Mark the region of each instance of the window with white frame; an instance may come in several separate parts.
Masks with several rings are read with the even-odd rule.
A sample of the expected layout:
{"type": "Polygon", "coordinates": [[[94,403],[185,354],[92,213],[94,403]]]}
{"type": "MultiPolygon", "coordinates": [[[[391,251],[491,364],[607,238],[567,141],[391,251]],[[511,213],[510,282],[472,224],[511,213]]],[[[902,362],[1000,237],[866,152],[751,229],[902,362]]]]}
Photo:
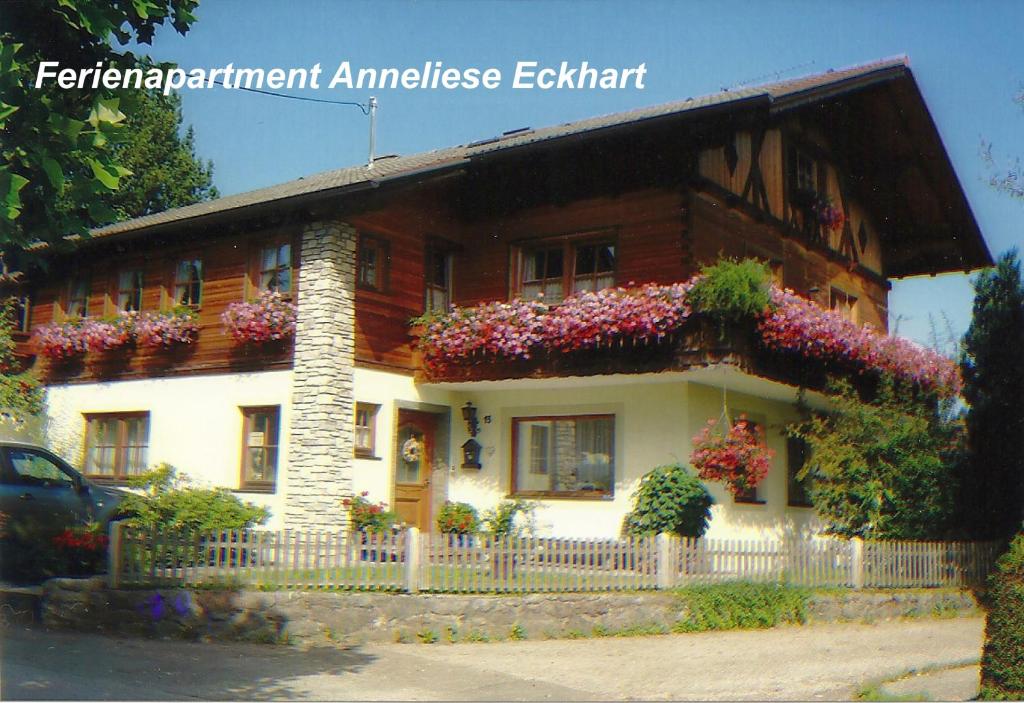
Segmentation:
{"type": "Polygon", "coordinates": [[[517,247],[515,293],[526,299],[542,298],[548,303],[557,303],[576,292],[595,291],[614,286],[616,269],[616,248],[614,242],[601,236],[538,241],[517,247]]]}
{"type": "Polygon", "coordinates": [[[512,419],[513,448],[512,469],[512,492],[517,495],[529,496],[602,497],[613,495],[615,477],[614,454],[614,429],[615,419],[613,415],[578,415],[572,416],[521,417],[512,419]]]}
{"type": "Polygon", "coordinates": [[[355,456],[362,458],[375,458],[375,450],[376,424],[379,405],[361,402],[356,404],[355,415],[355,456]]]}

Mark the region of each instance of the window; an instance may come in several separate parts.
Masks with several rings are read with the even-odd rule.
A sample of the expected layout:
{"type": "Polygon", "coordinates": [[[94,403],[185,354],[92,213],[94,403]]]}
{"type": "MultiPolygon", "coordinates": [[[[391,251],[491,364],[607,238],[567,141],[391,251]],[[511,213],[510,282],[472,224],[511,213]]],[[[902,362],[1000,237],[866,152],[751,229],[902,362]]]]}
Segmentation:
{"type": "Polygon", "coordinates": [[[852,322],[858,322],[857,298],[837,288],[832,287],[830,294],[830,309],[838,312],[846,319],[852,322]]]}
{"type": "Polygon", "coordinates": [[[600,290],[615,285],[616,255],[615,245],[610,241],[566,240],[560,243],[546,242],[540,245],[524,246],[519,253],[517,291],[524,298],[543,297],[546,302],[556,303],[575,292],[600,290]]]}
{"type": "Polygon", "coordinates": [[[149,413],[145,412],[139,413],[90,414],[86,416],[87,423],[86,454],[84,472],[90,476],[113,479],[124,479],[143,472],[147,469],[149,423],[149,413]]]}
{"type": "Polygon", "coordinates": [[[803,467],[807,457],[807,446],[803,439],[796,437],[789,437],[787,441],[788,505],[795,507],[813,507],[808,494],[808,479],[801,480],[796,477],[803,467]]]}
{"type": "MultiPolygon", "coordinates": [[[[734,496],[734,501],[737,503],[762,504],[766,502],[759,495],[758,487],[754,486],[734,496]]],[[[745,414],[747,417],[746,421],[751,431],[757,435],[763,433],[763,424],[751,420],[749,414],[736,412],[737,419],[741,414],[745,414]]],[[[734,425],[738,421],[734,421],[734,425]]]]}
{"type": "Polygon", "coordinates": [[[564,251],[562,247],[548,248],[524,249],[522,260],[522,284],[521,289],[523,297],[528,298],[542,297],[549,302],[555,303],[565,297],[564,286],[564,251]]]}
{"type": "Polygon", "coordinates": [[[794,147],[790,147],[788,163],[790,188],[797,194],[812,194],[817,193],[819,185],[818,180],[818,166],[816,160],[804,150],[794,147]]]}
{"type": "Polygon", "coordinates": [[[614,286],[615,258],[615,245],[604,243],[598,244],[579,244],[575,248],[574,282],[573,291],[595,291],[614,286]]]}
{"type": "Polygon", "coordinates": [[[121,271],[118,276],[117,307],[118,311],[137,311],[141,310],[143,286],[143,278],[141,270],[134,269],[121,271]]]}
{"type": "Polygon", "coordinates": [[[75,479],[50,458],[35,450],[25,448],[11,447],[7,449],[7,454],[13,473],[11,477],[14,483],[29,486],[71,488],[75,483],[75,479]]]}
{"type": "Polygon", "coordinates": [[[290,295],[293,291],[292,252],[291,243],[286,241],[278,241],[261,247],[257,280],[258,291],[268,291],[275,292],[285,295],[290,295]]]}
{"type": "Polygon", "coordinates": [[[386,242],[372,235],[360,235],[358,243],[357,268],[357,282],[359,286],[370,289],[382,291],[386,288],[387,278],[387,266],[389,262],[389,254],[386,242]]]}
{"type": "Polygon", "coordinates": [[[431,248],[427,250],[425,312],[438,311],[443,312],[447,311],[451,300],[451,266],[452,258],[451,253],[431,248]]]}
{"type": "Polygon", "coordinates": [[[280,411],[279,406],[242,408],[243,422],[243,447],[241,488],[272,491],[275,487],[279,447],[279,433],[280,411]]]}
{"type": "Polygon", "coordinates": [[[187,258],[179,261],[175,270],[172,306],[183,306],[198,307],[201,303],[203,279],[203,273],[202,260],[198,258],[187,258]]]}
{"type": "Polygon", "coordinates": [[[514,418],[512,428],[513,442],[512,493],[519,495],[537,495],[595,497],[611,496],[614,488],[614,415],[586,415],[582,416],[514,418]]]}
{"type": "Polygon", "coordinates": [[[375,458],[375,434],[377,414],[380,405],[364,403],[357,403],[355,413],[355,453],[357,457],[368,458],[375,458]]]}
{"type": "Polygon", "coordinates": [[[88,279],[82,277],[72,278],[68,288],[67,302],[64,313],[66,317],[86,317],[88,314],[88,301],[90,288],[88,279]]]}

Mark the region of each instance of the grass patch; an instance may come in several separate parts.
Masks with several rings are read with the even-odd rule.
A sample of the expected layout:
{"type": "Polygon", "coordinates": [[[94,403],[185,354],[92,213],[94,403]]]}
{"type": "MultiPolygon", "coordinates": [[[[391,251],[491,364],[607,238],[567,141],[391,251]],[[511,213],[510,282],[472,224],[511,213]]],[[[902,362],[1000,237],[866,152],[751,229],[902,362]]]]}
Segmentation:
{"type": "Polygon", "coordinates": [[[769,628],[785,623],[802,624],[806,622],[808,605],[813,589],[767,583],[731,582],[722,584],[689,586],[677,590],[676,594],[680,601],[682,616],[673,627],[673,631],[681,633],[715,630],[769,628]]]}
{"type": "Polygon", "coordinates": [[[859,689],[855,696],[855,700],[860,701],[874,702],[891,701],[926,701],[931,700],[922,693],[901,695],[891,694],[883,690],[881,681],[863,686],[859,689]]]}
{"type": "Polygon", "coordinates": [[[416,636],[421,643],[426,644],[432,644],[438,642],[440,638],[438,634],[433,630],[429,629],[425,629],[418,632],[416,636]]]}

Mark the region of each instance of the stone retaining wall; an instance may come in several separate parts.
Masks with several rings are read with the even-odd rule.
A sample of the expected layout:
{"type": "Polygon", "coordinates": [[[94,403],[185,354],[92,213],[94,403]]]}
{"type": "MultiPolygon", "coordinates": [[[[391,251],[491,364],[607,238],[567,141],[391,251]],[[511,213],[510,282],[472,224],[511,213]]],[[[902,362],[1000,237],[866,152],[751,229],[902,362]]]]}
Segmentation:
{"type": "MultiPolygon", "coordinates": [[[[55,579],[44,584],[41,609],[43,623],[49,627],[148,636],[271,642],[332,641],[350,642],[411,641],[434,638],[464,641],[497,640],[521,637],[532,639],[582,636],[600,633],[667,631],[680,617],[680,602],[672,593],[614,594],[534,594],[521,596],[284,592],[163,589],[155,590],[110,590],[101,578],[88,579],[55,579]]],[[[809,607],[810,622],[875,621],[905,616],[969,614],[978,607],[970,592],[947,590],[899,592],[842,592],[814,594],[809,607]]]]}

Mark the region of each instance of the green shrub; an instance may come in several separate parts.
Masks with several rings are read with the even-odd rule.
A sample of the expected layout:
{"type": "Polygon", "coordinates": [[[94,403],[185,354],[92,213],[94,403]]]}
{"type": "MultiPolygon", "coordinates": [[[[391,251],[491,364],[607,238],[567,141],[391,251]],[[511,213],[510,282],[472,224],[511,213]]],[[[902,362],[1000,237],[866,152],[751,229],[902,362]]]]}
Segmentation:
{"type": "Polygon", "coordinates": [[[474,534],[479,530],[480,522],[478,514],[475,508],[467,503],[446,501],[444,505],[439,512],[436,522],[439,531],[443,534],[456,534],[463,535],[474,534]]]}
{"type": "Polygon", "coordinates": [[[754,259],[722,259],[713,265],[701,267],[702,278],[694,285],[687,298],[696,311],[710,316],[721,322],[738,322],[750,319],[762,313],[770,304],[770,293],[771,273],[766,264],[754,259]]]}
{"type": "Polygon", "coordinates": [[[483,517],[484,531],[496,537],[511,536],[516,536],[533,531],[534,514],[536,507],[535,503],[521,499],[501,501],[494,509],[486,511],[483,517]],[[516,516],[522,514],[523,518],[520,524],[516,524],[516,516]]]}
{"type": "Polygon", "coordinates": [[[676,632],[691,632],[711,630],[762,628],[770,628],[782,623],[805,623],[810,593],[808,589],[768,583],[733,582],[722,584],[691,586],[678,589],[677,594],[681,601],[683,615],[673,628],[676,632]]]}
{"type": "Polygon", "coordinates": [[[191,486],[187,478],[179,476],[174,468],[165,463],[150,471],[130,479],[129,485],[143,492],[127,494],[120,506],[121,511],[131,516],[125,521],[131,527],[146,527],[157,525],[164,529],[195,531],[204,533],[228,530],[248,529],[265,522],[269,517],[268,509],[241,500],[224,488],[200,488],[191,486]]]}
{"type": "Polygon", "coordinates": [[[1012,542],[1008,551],[997,562],[995,572],[990,579],[989,604],[982,660],[981,687],[981,698],[988,700],[1024,700],[1024,533],[1020,533],[1012,542]]]}
{"type": "Polygon", "coordinates": [[[908,386],[882,378],[871,402],[865,402],[846,379],[831,379],[827,389],[831,407],[828,412],[808,411],[809,419],[789,425],[785,432],[804,441],[809,451],[797,478],[807,482],[808,494],[827,531],[840,536],[870,539],[923,540],[946,539],[955,517],[956,469],[962,438],[959,423],[944,417],[937,405],[921,402],[908,386]]]}
{"type": "Polygon", "coordinates": [[[650,535],[665,532],[692,537],[700,537],[707,529],[713,499],[702,482],[681,465],[674,464],[655,468],[643,477],[633,498],[633,509],[626,517],[626,532],[635,535],[650,535]]]}

